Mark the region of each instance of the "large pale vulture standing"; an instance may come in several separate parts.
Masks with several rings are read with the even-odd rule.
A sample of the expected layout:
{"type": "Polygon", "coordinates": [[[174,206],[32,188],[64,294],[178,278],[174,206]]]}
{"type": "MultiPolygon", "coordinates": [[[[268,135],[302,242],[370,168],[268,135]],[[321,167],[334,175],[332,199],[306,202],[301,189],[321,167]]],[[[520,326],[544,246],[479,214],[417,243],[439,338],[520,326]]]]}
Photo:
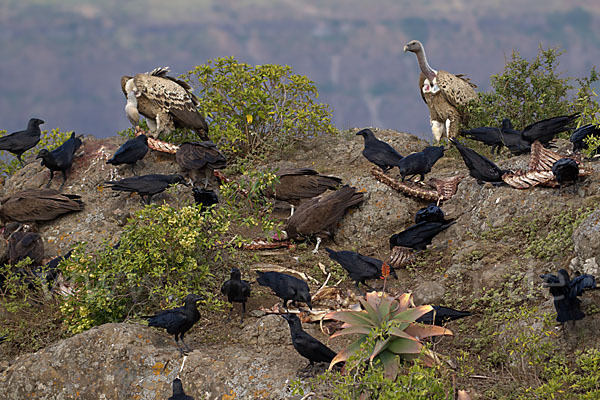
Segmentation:
{"type": "Polygon", "coordinates": [[[168,76],[169,67],[155,69],[149,73],[138,74],[133,77],[124,75],[121,79],[121,87],[127,99],[125,109],[127,117],[134,126],[139,123],[139,114],[145,116],[152,135],[156,139],[160,133],[169,133],[176,128],[182,128],[194,130],[203,140],[207,140],[208,126],[202,115],[198,112],[197,107],[200,101],[190,92],[191,87],[184,81],[168,76]]]}
{"type": "Polygon", "coordinates": [[[434,138],[438,144],[442,137],[453,138],[459,135],[460,125],[466,116],[459,112],[458,107],[478,98],[475,89],[475,85],[461,75],[454,75],[444,70],[436,71],[429,66],[423,46],[418,40],[412,40],[404,48],[404,52],[409,51],[416,54],[419,67],[421,71],[419,78],[419,86],[422,98],[428,106],[430,113],[430,121],[434,138]]]}

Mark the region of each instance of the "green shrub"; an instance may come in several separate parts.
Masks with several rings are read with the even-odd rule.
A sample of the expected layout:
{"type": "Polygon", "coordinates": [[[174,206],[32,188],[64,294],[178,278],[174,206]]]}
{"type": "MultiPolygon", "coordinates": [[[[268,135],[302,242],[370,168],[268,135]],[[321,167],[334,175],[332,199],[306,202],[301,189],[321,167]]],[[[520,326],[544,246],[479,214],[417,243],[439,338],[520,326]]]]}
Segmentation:
{"type": "Polygon", "coordinates": [[[479,101],[468,105],[470,116],[468,127],[473,128],[483,126],[500,126],[502,119],[509,117],[516,129],[522,129],[529,124],[539,120],[555,116],[585,111],[586,107],[598,109],[596,103],[594,107],[591,85],[599,79],[594,67],[588,77],[577,79],[562,76],[557,70],[559,63],[559,57],[565,52],[551,48],[545,49],[540,46],[537,56],[531,61],[527,61],[518,52],[513,51],[511,58],[506,65],[502,73],[490,76],[492,91],[479,93],[479,101]],[[578,84],[580,89],[576,95],[571,94],[574,79],[578,84]]]}
{"type": "MultiPolygon", "coordinates": [[[[23,154],[22,158],[25,160],[32,156],[35,156],[41,149],[46,148],[50,150],[54,149],[59,146],[70,137],[72,131],[65,132],[61,132],[58,127],[49,131],[42,131],[41,134],[39,143],[34,147],[23,154]]],[[[16,157],[7,151],[0,151],[0,172],[5,176],[10,176],[16,172],[21,166],[16,157]]],[[[7,131],[0,131],[0,135],[4,135],[7,131]]]]}
{"type": "Polygon", "coordinates": [[[11,360],[19,354],[27,352],[34,352],[67,335],[62,323],[62,315],[59,309],[59,300],[51,295],[46,284],[34,276],[23,273],[32,260],[28,257],[15,265],[0,265],[0,321],[0,336],[7,336],[6,342],[2,344],[2,350],[0,354],[0,360],[11,360]]]}
{"type": "Polygon", "coordinates": [[[338,132],[331,123],[331,113],[327,105],[315,103],[318,93],[314,83],[304,76],[293,74],[290,66],[262,65],[253,66],[239,62],[231,58],[218,58],[195,68],[182,77],[197,89],[196,94],[200,99],[200,112],[207,117],[209,124],[209,136],[232,160],[283,149],[297,141],[323,134],[333,134],[338,132]]]}
{"type": "MultiPolygon", "coordinates": [[[[390,379],[385,372],[380,360],[376,359],[373,363],[366,362],[370,355],[370,349],[375,343],[374,339],[370,342],[365,342],[360,351],[356,353],[348,360],[352,368],[344,367],[344,372],[328,371],[315,378],[308,380],[308,385],[311,390],[318,394],[318,398],[349,400],[361,399],[378,400],[444,400],[451,398],[454,390],[450,371],[440,365],[430,368],[413,361],[403,364],[399,375],[394,379],[390,379]]],[[[302,383],[295,381],[292,385],[292,390],[294,394],[304,395],[306,390],[302,383]]]]}
{"type": "MultiPolygon", "coordinates": [[[[215,271],[226,268],[224,261],[236,246],[247,241],[241,230],[244,226],[267,230],[274,228],[274,224],[270,219],[271,208],[256,196],[245,196],[242,202],[241,187],[234,182],[221,187],[221,205],[205,210],[200,207],[188,205],[178,209],[168,205],[150,205],[137,212],[128,222],[120,238],[120,244],[117,249],[107,245],[97,253],[87,253],[84,243],[77,247],[72,255],[64,264],[63,272],[73,291],[61,306],[67,327],[71,332],[76,333],[106,322],[116,322],[141,313],[151,313],[157,309],[181,305],[182,299],[189,293],[203,294],[207,297],[209,306],[219,305],[211,293],[218,293],[218,288],[212,278],[215,271]]],[[[272,174],[254,173],[251,178],[246,177],[248,187],[258,191],[272,179],[272,174]]]]}

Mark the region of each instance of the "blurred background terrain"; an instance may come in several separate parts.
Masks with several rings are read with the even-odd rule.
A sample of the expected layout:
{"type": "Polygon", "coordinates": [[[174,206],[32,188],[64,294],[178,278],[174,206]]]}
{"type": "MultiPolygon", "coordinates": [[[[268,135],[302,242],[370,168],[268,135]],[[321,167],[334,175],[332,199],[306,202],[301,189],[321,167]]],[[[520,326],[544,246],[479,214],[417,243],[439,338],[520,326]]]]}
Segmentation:
{"type": "Polygon", "coordinates": [[[125,100],[120,88],[120,77],[150,70],[158,66],[170,66],[173,73],[179,75],[215,57],[233,56],[239,61],[251,64],[285,64],[316,82],[321,102],[331,104],[337,128],[374,126],[410,132],[426,139],[431,139],[427,108],[420,98],[417,85],[418,68],[414,54],[403,54],[403,47],[411,38],[424,42],[431,67],[465,74],[483,90],[489,90],[489,76],[501,72],[513,49],[529,60],[535,56],[540,45],[565,49],[559,70],[572,77],[586,76],[593,65],[600,64],[600,3],[596,1],[518,0],[480,2],[474,0],[432,1],[381,0],[366,2],[355,0],[301,1],[235,0],[127,0],[4,0],[0,4],[0,129],[11,131],[24,129],[30,116],[46,120],[45,130],[55,127],[105,138],[129,126],[123,110],[125,100]]]}

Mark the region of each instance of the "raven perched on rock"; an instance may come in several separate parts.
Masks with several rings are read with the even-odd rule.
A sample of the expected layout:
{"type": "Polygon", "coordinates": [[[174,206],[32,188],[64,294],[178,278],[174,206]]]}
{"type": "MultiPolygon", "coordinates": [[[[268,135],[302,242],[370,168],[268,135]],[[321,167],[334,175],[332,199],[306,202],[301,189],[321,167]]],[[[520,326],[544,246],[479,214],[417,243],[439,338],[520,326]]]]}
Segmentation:
{"type": "Polygon", "coordinates": [[[399,161],[403,158],[392,146],[387,143],[376,138],[373,132],[369,129],[364,129],[356,133],[356,135],[361,135],[364,139],[364,148],[362,152],[363,155],[367,160],[381,168],[385,173],[394,167],[398,166],[399,161]]]}
{"type": "Polygon", "coordinates": [[[266,272],[256,271],[258,275],[257,282],[262,286],[266,286],[272,289],[275,293],[275,295],[283,300],[283,307],[287,310],[287,303],[291,300],[293,305],[296,306],[296,301],[305,302],[312,311],[311,297],[308,284],[304,281],[293,276],[273,271],[266,272]]]}
{"type": "Polygon", "coordinates": [[[194,400],[194,398],[185,394],[181,380],[179,378],[175,378],[172,383],[173,389],[173,396],[169,397],[169,399],[167,400],[194,400]]]}
{"type": "Polygon", "coordinates": [[[568,158],[563,158],[558,160],[554,163],[552,167],[552,171],[558,183],[560,188],[566,185],[574,183],[578,180],[579,174],[579,167],[577,163],[574,159],[568,158]]]}
{"type": "Polygon", "coordinates": [[[231,308],[226,322],[230,321],[234,306],[233,302],[241,303],[242,307],[241,322],[243,322],[245,311],[246,313],[246,302],[251,293],[251,288],[249,282],[241,279],[241,271],[237,268],[232,268],[229,281],[228,279],[221,287],[221,293],[227,296],[228,301],[231,303],[231,308]]]}
{"type": "Polygon", "coordinates": [[[188,351],[192,351],[184,341],[184,334],[199,320],[200,315],[196,307],[197,302],[205,299],[202,295],[190,294],[186,296],[184,306],[161,311],[152,316],[142,316],[142,318],[148,319],[148,326],[162,328],[166,329],[167,333],[174,335],[175,341],[180,352],[184,354],[184,349],[179,345],[179,339],[188,351]]]}
{"type": "Polygon", "coordinates": [[[417,250],[424,250],[431,242],[435,236],[455,223],[455,221],[443,222],[430,222],[424,221],[411,226],[403,231],[399,233],[392,235],[389,240],[390,244],[390,249],[392,249],[396,246],[408,247],[417,250]]]}
{"type": "Polygon", "coordinates": [[[148,150],[148,137],[142,134],[124,143],[106,163],[114,165],[129,164],[131,167],[133,174],[136,175],[134,168],[136,162],[144,158],[148,150]]]}
{"type": "Polygon", "coordinates": [[[502,177],[505,173],[509,173],[511,171],[500,169],[495,163],[471,149],[461,144],[456,139],[450,139],[451,142],[456,145],[469,171],[471,176],[481,183],[482,181],[487,182],[498,183],[503,182],[502,177]]]}
{"type": "Polygon", "coordinates": [[[434,165],[444,154],[445,148],[442,146],[429,146],[420,152],[413,153],[408,155],[398,162],[398,166],[403,182],[407,176],[412,176],[420,175],[421,181],[423,181],[425,174],[429,173],[434,165]]]}
{"type": "Polygon", "coordinates": [[[75,136],[75,132],[73,132],[68,140],[65,141],[62,145],[51,151],[44,149],[40,150],[37,157],[42,159],[41,165],[46,166],[50,171],[50,179],[47,184],[46,189],[50,186],[55,171],[61,171],[63,176],[63,181],[59,189],[60,191],[66,182],[67,176],[67,170],[71,168],[73,161],[75,152],[77,151],[82,144],[81,139],[75,136]]]}
{"type": "Polygon", "coordinates": [[[575,130],[570,136],[570,140],[573,144],[573,152],[580,151],[588,148],[588,144],[583,140],[589,137],[600,137],[600,127],[591,124],[587,124],[575,130]]]}
{"type": "Polygon", "coordinates": [[[544,281],[543,286],[548,288],[554,299],[554,304],[557,314],[556,322],[564,323],[571,320],[574,321],[585,318],[585,314],[580,308],[581,301],[576,297],[583,295],[584,290],[596,288],[596,281],[594,276],[586,274],[580,275],[571,280],[568,272],[564,269],[559,269],[557,275],[549,274],[545,274],[540,276],[544,281]]]}
{"type": "Polygon", "coordinates": [[[22,154],[26,151],[34,147],[40,140],[41,131],[39,125],[44,124],[43,120],[35,118],[31,118],[28,123],[27,130],[19,131],[0,137],[0,150],[5,150],[16,155],[22,167],[24,166],[22,158],[22,154]]]}
{"type": "Polygon", "coordinates": [[[217,196],[214,191],[207,189],[195,187],[192,190],[196,206],[202,204],[203,209],[207,208],[215,204],[219,204],[219,200],[217,196]]]}
{"type": "MultiPolygon", "coordinates": [[[[349,251],[335,251],[328,248],[325,248],[331,259],[339,263],[348,273],[351,279],[355,281],[355,285],[358,290],[359,286],[360,282],[369,289],[375,290],[365,283],[367,279],[379,279],[382,275],[382,267],[383,261],[370,257],[362,255],[360,253],[349,251]]],[[[390,274],[396,279],[398,279],[397,275],[394,269],[390,266],[390,274]]]]}
{"type": "Polygon", "coordinates": [[[314,363],[322,362],[331,363],[336,354],[336,353],[319,341],[304,331],[302,327],[300,319],[294,314],[282,314],[282,316],[289,323],[293,345],[299,354],[309,360],[309,365],[305,368],[306,370],[314,368],[314,363]]]}
{"type": "Polygon", "coordinates": [[[137,192],[145,203],[149,205],[153,195],[160,193],[167,189],[170,185],[180,183],[187,186],[182,175],[175,174],[173,175],[150,174],[148,175],[136,176],[122,179],[118,181],[108,181],[104,182],[114,191],[137,192]],[[144,196],[148,196],[145,199],[144,196]]]}
{"type": "Polygon", "coordinates": [[[441,326],[450,321],[473,315],[470,312],[454,310],[455,309],[439,306],[433,306],[433,310],[427,313],[416,319],[416,322],[427,324],[431,324],[441,326]]]}
{"type": "Polygon", "coordinates": [[[445,216],[443,211],[440,207],[435,204],[430,204],[429,206],[419,209],[415,215],[415,223],[417,224],[421,222],[438,222],[445,223],[450,222],[445,219],[445,216]]]}

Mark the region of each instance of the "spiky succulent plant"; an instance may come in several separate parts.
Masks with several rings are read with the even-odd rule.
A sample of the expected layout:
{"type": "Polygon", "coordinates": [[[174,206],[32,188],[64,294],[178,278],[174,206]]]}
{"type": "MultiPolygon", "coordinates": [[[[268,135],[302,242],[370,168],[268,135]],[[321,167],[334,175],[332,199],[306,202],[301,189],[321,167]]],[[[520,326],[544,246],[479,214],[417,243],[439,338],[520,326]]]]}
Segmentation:
{"type": "MultiPolygon", "coordinates": [[[[397,298],[392,297],[380,292],[370,292],[363,298],[358,299],[364,309],[359,311],[338,311],[327,314],[325,318],[337,320],[344,322],[341,330],[333,334],[331,338],[345,335],[358,334],[359,338],[337,354],[330,364],[330,369],[337,363],[346,361],[360,350],[364,342],[368,349],[370,363],[379,358],[383,366],[387,378],[394,379],[398,373],[399,365],[399,359],[410,360],[417,358],[423,352],[423,344],[421,340],[428,337],[443,335],[452,335],[451,331],[439,326],[416,323],[416,319],[433,310],[432,306],[426,305],[415,307],[412,301],[412,294],[408,293],[403,294],[397,298]],[[368,340],[371,336],[375,340],[368,340]]],[[[423,354],[423,359],[426,365],[432,365],[434,361],[434,353],[423,354]]]]}

